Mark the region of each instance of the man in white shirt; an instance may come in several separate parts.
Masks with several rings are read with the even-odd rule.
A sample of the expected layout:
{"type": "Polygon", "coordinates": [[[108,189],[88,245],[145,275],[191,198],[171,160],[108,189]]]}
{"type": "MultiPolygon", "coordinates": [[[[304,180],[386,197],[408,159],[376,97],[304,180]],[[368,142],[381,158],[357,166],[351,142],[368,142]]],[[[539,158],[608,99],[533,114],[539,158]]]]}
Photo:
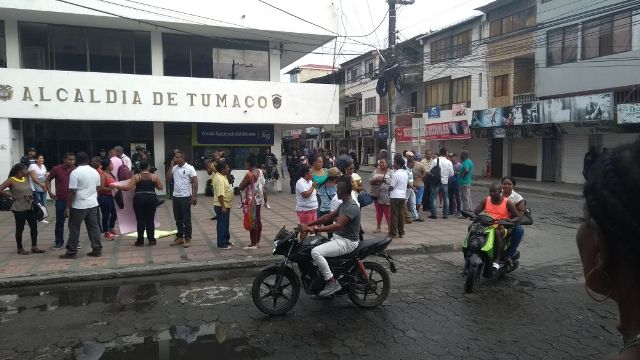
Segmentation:
{"type": "Polygon", "coordinates": [[[71,172],[69,180],[69,188],[64,215],[69,218],[69,236],[66,247],[67,252],[59,257],[63,259],[69,259],[76,258],[78,249],[80,230],[81,225],[84,220],[92,249],[86,256],[100,257],[102,252],[102,248],[100,240],[100,231],[97,214],[98,210],[97,191],[97,187],[100,186],[100,177],[97,171],[89,165],[89,157],[87,153],[83,152],[79,152],[76,157],[77,168],[71,172]]]}
{"type": "Polygon", "coordinates": [[[401,154],[396,154],[394,158],[394,174],[391,176],[389,189],[390,193],[390,213],[391,217],[390,226],[390,231],[389,236],[393,238],[398,237],[402,238],[405,233],[404,230],[404,209],[406,209],[406,195],[408,184],[408,174],[404,167],[405,163],[401,154]]]}
{"type": "Polygon", "coordinates": [[[173,209],[177,230],[176,238],[170,246],[177,246],[190,247],[192,235],[191,206],[197,205],[197,199],[198,183],[196,170],[190,164],[186,163],[182,152],[176,152],[168,170],[166,175],[168,180],[173,180],[174,187],[173,194],[173,209]]]}
{"type": "Polygon", "coordinates": [[[446,158],[447,152],[443,147],[439,152],[440,156],[430,162],[431,164],[429,170],[430,174],[433,174],[432,170],[438,166],[440,169],[440,178],[432,176],[429,177],[431,197],[431,212],[430,219],[437,219],[436,212],[437,208],[438,194],[441,193],[443,201],[443,219],[447,219],[447,215],[449,211],[448,183],[449,177],[454,175],[453,165],[450,160],[446,158]]]}

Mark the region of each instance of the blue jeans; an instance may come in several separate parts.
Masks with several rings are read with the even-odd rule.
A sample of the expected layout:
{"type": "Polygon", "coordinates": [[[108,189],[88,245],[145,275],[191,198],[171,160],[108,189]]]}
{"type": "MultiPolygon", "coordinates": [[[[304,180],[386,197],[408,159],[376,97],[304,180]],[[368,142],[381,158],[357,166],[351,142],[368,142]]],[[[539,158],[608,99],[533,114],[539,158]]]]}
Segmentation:
{"type": "Polygon", "coordinates": [[[227,213],[222,213],[222,208],[218,206],[214,206],[214,210],[216,215],[217,227],[216,225],[217,239],[217,247],[221,248],[229,246],[230,240],[229,224],[230,218],[230,209],[227,209],[227,213]]]}
{"type": "Polygon", "coordinates": [[[419,209],[421,205],[423,200],[425,187],[423,186],[416,186],[416,208],[419,209]]]}
{"type": "Polygon", "coordinates": [[[438,198],[438,194],[442,192],[443,204],[443,216],[447,216],[449,212],[449,205],[448,188],[448,184],[440,184],[436,185],[431,185],[431,216],[437,216],[436,214],[438,198]]]}
{"type": "Polygon", "coordinates": [[[416,193],[410,188],[408,188],[407,191],[407,197],[406,195],[408,209],[411,215],[412,220],[415,220],[419,218],[416,208],[416,193]]]}
{"type": "Polygon", "coordinates": [[[36,200],[39,203],[44,206],[46,205],[46,200],[47,194],[46,192],[34,191],[34,193],[33,193],[36,200]]]}
{"type": "Polygon", "coordinates": [[[511,233],[511,241],[510,245],[508,249],[507,256],[511,257],[515,256],[517,249],[521,242],[523,238],[524,234],[524,229],[522,225],[516,225],[513,229],[511,233]]]}
{"type": "Polygon", "coordinates": [[[66,200],[56,200],[55,203],[56,212],[55,235],[55,240],[54,245],[61,248],[64,244],[64,229],[65,219],[64,212],[66,205],[66,200]]]}
{"type": "Polygon", "coordinates": [[[100,223],[101,227],[101,232],[105,233],[110,231],[115,228],[116,216],[116,211],[114,199],[112,195],[105,195],[99,194],[98,197],[99,209],[100,207],[101,221],[100,223]]]}

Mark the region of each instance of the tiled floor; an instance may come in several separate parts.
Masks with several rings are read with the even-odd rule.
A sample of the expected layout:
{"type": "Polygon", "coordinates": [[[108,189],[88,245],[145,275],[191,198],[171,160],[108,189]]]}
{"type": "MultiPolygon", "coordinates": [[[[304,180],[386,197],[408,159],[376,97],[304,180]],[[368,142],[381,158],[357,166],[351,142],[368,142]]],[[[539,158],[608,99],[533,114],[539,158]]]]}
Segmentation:
{"type": "MultiPolygon", "coordinates": [[[[230,232],[234,245],[233,250],[219,250],[216,245],[216,222],[209,219],[213,216],[212,198],[201,196],[197,207],[192,207],[193,229],[192,248],[170,247],[173,236],[158,239],[158,244],[154,247],[133,247],[135,238],[120,235],[113,241],[103,241],[103,256],[99,258],[92,258],[85,255],[91,248],[84,228],[81,233],[81,248],[78,258],[73,260],[62,260],[57,257],[65,251],[53,251],[49,248],[53,242],[55,219],[51,216],[48,224],[39,224],[38,244],[40,248],[47,250],[46,254],[17,255],[14,237],[14,221],[11,212],[0,212],[0,260],[0,278],[57,273],[83,273],[94,270],[140,267],[151,264],[171,264],[223,260],[255,258],[257,256],[271,256],[271,241],[281,226],[293,227],[297,223],[294,195],[286,193],[269,195],[271,209],[262,209],[263,232],[262,237],[262,247],[257,250],[243,250],[242,247],[248,245],[248,232],[243,228],[241,209],[232,208],[230,232]]],[[[468,222],[450,217],[447,221],[440,219],[406,225],[406,234],[404,238],[394,240],[391,247],[419,244],[456,244],[461,242],[466,233],[468,222]]],[[[159,210],[161,230],[174,230],[171,201],[168,200],[159,210]]],[[[368,237],[375,228],[374,206],[369,206],[363,209],[363,227],[368,237]]],[[[25,249],[30,247],[28,226],[23,235],[25,249]]],[[[65,237],[69,234],[65,226],[65,237]]],[[[240,198],[236,197],[236,205],[240,198]]]]}

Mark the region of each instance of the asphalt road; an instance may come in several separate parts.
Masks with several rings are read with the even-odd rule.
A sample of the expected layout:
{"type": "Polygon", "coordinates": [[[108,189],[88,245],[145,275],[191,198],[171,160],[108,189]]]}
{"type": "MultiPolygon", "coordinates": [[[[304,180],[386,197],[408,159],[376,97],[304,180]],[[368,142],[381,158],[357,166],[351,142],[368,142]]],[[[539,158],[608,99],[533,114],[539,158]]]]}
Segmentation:
{"type": "Polygon", "coordinates": [[[372,310],[360,310],[345,297],[328,300],[315,300],[303,294],[293,312],[284,317],[268,317],[259,312],[250,299],[250,286],[257,270],[251,269],[165,276],[3,290],[0,294],[0,358],[15,359],[258,359],[348,359],[357,358],[388,359],[586,359],[603,358],[617,350],[621,341],[615,328],[617,313],[612,302],[596,303],[586,296],[574,238],[581,214],[581,202],[532,196],[528,202],[535,211],[536,224],[527,228],[520,269],[501,280],[480,283],[472,294],[463,294],[463,279],[460,275],[461,253],[404,256],[397,259],[398,272],[392,275],[392,291],[384,305],[372,310]]]}

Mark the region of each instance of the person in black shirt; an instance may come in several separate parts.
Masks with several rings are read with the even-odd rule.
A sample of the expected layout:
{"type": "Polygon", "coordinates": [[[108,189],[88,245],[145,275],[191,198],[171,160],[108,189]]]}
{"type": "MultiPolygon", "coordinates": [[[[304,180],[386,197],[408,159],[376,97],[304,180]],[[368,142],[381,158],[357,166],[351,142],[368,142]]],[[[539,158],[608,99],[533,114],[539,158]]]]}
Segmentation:
{"type": "Polygon", "coordinates": [[[591,145],[589,148],[589,151],[585,154],[583,162],[583,168],[582,173],[586,181],[588,179],[590,175],[592,166],[594,165],[600,156],[599,152],[598,151],[595,146],[591,145]]]}

